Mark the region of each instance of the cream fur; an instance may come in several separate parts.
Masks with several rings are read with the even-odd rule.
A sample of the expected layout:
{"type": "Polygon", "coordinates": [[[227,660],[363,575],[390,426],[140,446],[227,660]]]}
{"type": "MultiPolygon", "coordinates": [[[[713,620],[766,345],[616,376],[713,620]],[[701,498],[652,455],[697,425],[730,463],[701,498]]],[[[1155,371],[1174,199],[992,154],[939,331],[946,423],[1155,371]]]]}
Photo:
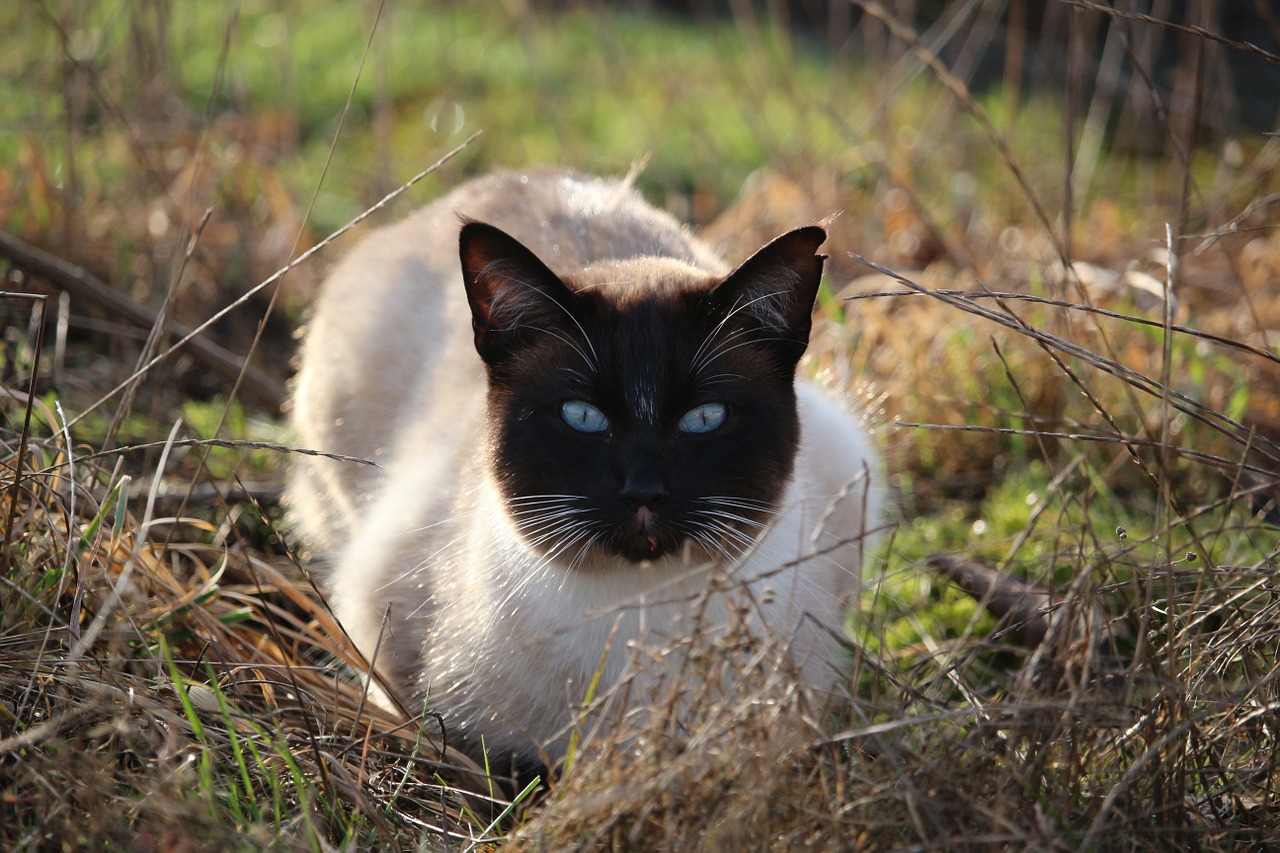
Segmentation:
{"type": "MultiPolygon", "coordinates": [[[[456,252],[460,213],[496,225],[524,243],[557,272],[571,272],[609,257],[667,256],[709,273],[727,271],[708,249],[622,184],[550,173],[506,173],[472,183],[363,241],[333,270],[313,311],[303,348],[292,413],[299,446],[375,460],[380,468],[298,456],[288,490],[291,522],[315,557],[325,560],[331,603],[351,638],[368,658],[380,643],[377,665],[398,698],[442,713],[448,723],[496,748],[521,749],[528,737],[553,757],[562,753],[569,724],[610,642],[602,685],[615,684],[628,667],[629,648],[652,647],[693,628],[689,608],[716,572],[744,582],[762,601],[757,624],[773,640],[786,643],[805,684],[824,691],[837,681],[838,635],[858,589],[867,537],[879,526],[882,504],[878,463],[865,433],[840,406],[812,385],[798,383],[802,443],[781,514],[751,555],[739,566],[694,566],[676,557],[641,566],[603,557],[569,572],[555,562],[547,565],[518,538],[479,459],[485,377],[476,351],[456,252]]],[[[714,602],[703,618],[703,630],[726,621],[722,603],[714,602]]]]}

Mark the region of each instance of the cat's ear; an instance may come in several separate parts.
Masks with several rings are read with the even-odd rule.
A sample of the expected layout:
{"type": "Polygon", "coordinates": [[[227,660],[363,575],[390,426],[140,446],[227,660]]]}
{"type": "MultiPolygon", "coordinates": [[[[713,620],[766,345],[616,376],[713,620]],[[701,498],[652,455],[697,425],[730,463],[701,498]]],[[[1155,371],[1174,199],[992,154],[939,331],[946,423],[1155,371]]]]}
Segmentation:
{"type": "Polygon", "coordinates": [[[475,221],[467,221],[460,231],[460,252],[462,272],[471,312],[476,347],[483,360],[491,365],[501,362],[536,336],[573,323],[576,296],[531,250],[498,228],[475,221]]]}
{"type": "Polygon", "coordinates": [[[717,310],[727,321],[757,324],[769,333],[770,342],[792,364],[799,360],[807,345],[812,323],[812,308],[817,295],[826,256],[816,251],[826,238],[825,228],[814,225],[793,230],[771,241],[733,271],[711,294],[717,310]]]}

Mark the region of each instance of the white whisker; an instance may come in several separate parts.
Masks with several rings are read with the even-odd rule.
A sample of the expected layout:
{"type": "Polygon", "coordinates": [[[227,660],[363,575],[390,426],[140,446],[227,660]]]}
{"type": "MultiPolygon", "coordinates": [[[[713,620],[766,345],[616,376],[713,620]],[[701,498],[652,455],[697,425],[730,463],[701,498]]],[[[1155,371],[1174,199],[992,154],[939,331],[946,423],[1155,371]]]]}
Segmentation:
{"type": "Polygon", "coordinates": [[[717,359],[731,343],[740,338],[751,335],[753,331],[746,329],[737,329],[722,339],[715,337],[719,331],[719,325],[701,344],[691,360],[691,370],[695,375],[699,373],[717,359]]]}

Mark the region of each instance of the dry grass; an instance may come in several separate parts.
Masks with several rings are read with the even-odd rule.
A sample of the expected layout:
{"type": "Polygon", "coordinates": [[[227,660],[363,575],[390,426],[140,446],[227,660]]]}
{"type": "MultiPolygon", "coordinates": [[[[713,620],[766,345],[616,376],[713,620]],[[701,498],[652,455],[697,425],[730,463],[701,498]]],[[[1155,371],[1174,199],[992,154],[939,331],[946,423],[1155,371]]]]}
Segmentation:
{"type": "MultiPolygon", "coordinates": [[[[700,651],[668,703],[642,704],[624,739],[591,739],[538,802],[495,823],[505,802],[478,767],[449,749],[437,719],[402,721],[362,704],[357,660],[303,570],[291,561],[269,481],[279,470],[278,435],[251,414],[234,436],[266,442],[229,449],[162,440],[177,410],[218,422],[179,438],[222,436],[235,411],[190,403],[202,382],[180,352],[162,360],[149,384],[109,400],[110,419],[78,416],[155,348],[100,311],[66,334],[53,303],[5,295],[0,653],[0,849],[485,849],[501,838],[515,849],[1262,849],[1280,834],[1280,580],[1277,575],[1280,450],[1280,235],[1275,198],[1280,139],[1248,136],[1213,151],[1196,146],[1195,102],[1179,100],[1161,128],[1167,155],[1112,172],[1152,189],[1135,203],[1085,191],[1073,169],[1036,149],[1040,138],[933,58],[908,27],[877,8],[887,63],[914,50],[918,62],[888,64],[867,114],[917,129],[884,133],[836,116],[849,156],[779,151],[777,168],[757,172],[732,204],[695,189],[674,202],[690,212],[721,211],[702,230],[734,257],[785,228],[846,208],[832,229],[831,292],[816,326],[808,368],[836,388],[857,389],[888,451],[904,509],[850,645],[850,701],[839,710],[808,707],[782,668],[748,635],[700,651]],[[930,573],[925,558],[934,550],[962,551],[1054,591],[1045,640],[1029,647],[930,573]],[[919,67],[943,80],[920,119],[903,87],[919,67]],[[1149,275],[1155,293],[1123,284],[1125,272],[1149,275]],[[928,183],[950,169],[978,185],[928,183]]],[[[258,281],[320,238],[275,168],[300,135],[287,110],[244,110],[209,122],[196,109],[159,121],[173,90],[152,89],[129,116],[107,95],[128,69],[100,62],[105,149],[126,146],[139,176],[127,193],[84,167],[66,187],[32,135],[0,180],[0,207],[23,211],[20,235],[130,287],[137,300],[156,307],[175,284],[177,319],[197,326],[228,302],[226,281],[258,281]],[[205,205],[218,208],[212,224],[197,229],[205,205]],[[198,239],[174,241],[180,222],[198,239]]],[[[215,331],[234,352],[251,354],[258,321],[240,315],[215,331]]],[[[777,47],[742,17],[751,50],[743,67],[771,67],[777,47]]],[[[282,377],[289,341],[268,330],[257,362],[282,377]]],[[[149,20],[167,7],[154,3],[136,20],[135,47],[151,52],[149,20]]],[[[286,277],[301,301],[319,271],[306,264],[286,277]]],[[[61,96],[76,104],[90,84],[75,67],[61,96]]],[[[1123,19],[1136,41],[1152,23],[1123,19]]],[[[1132,87],[1148,101],[1161,93],[1137,80],[1132,87]]]]}
{"type": "MultiPolygon", "coordinates": [[[[96,849],[312,848],[362,833],[385,844],[417,835],[469,837],[475,813],[489,814],[489,786],[479,768],[444,744],[437,725],[402,725],[361,702],[359,684],[342,666],[364,671],[305,575],[290,564],[244,545],[232,519],[219,527],[193,517],[157,516],[155,493],[130,495],[130,478],[82,456],[55,436],[28,442],[22,479],[7,495],[11,569],[0,592],[0,687],[6,720],[0,738],[4,819],[1,839],[6,849],[43,849],[71,844],[96,849]]],[[[39,406],[36,433],[56,430],[55,414],[39,406]]]]}

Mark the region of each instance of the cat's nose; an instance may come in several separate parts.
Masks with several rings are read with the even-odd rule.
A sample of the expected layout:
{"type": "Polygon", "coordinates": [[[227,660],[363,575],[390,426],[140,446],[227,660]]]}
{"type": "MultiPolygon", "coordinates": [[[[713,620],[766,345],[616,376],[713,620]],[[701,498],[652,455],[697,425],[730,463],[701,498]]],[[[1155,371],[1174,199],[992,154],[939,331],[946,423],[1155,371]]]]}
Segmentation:
{"type": "Polygon", "coordinates": [[[662,450],[656,437],[642,433],[634,433],[623,440],[619,462],[620,486],[619,495],[634,511],[644,507],[655,509],[669,496],[662,464],[662,450]]]}
{"type": "Polygon", "coordinates": [[[621,492],[622,498],[636,511],[642,508],[655,509],[670,495],[660,483],[627,483],[621,492]]]}

